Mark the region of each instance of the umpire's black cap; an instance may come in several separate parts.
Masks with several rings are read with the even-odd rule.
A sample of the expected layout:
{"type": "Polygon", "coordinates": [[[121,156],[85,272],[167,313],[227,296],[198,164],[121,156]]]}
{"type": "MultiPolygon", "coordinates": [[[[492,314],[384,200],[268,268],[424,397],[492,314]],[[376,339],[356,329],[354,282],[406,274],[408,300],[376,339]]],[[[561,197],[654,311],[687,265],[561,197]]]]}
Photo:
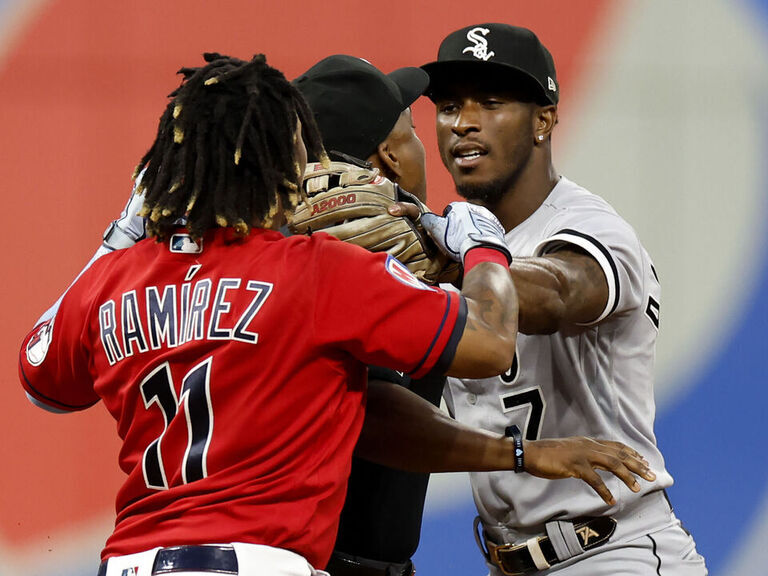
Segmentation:
{"type": "Polygon", "coordinates": [[[367,159],[391,131],[402,112],[424,93],[429,83],[428,74],[419,68],[401,68],[387,75],[365,60],[347,55],[332,55],[320,61],[293,81],[310,106],[321,133],[325,148],[329,151],[335,150],[362,159],[367,159]]]}
{"type": "Polygon", "coordinates": [[[537,101],[548,104],[557,104],[559,99],[559,87],[556,76],[554,61],[550,53],[531,30],[502,23],[484,23],[465,27],[450,34],[441,43],[436,61],[421,66],[430,76],[431,84],[427,95],[431,96],[433,89],[437,87],[441,81],[454,80],[470,68],[476,70],[480,65],[498,77],[510,72],[532,82],[531,86],[537,93],[537,101]]]}

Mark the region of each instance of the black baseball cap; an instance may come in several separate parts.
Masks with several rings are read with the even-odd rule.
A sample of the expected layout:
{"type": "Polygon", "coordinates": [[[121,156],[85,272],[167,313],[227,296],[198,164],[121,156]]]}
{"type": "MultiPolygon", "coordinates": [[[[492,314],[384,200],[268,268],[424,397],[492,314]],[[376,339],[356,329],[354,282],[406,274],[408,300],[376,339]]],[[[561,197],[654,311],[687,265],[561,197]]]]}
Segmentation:
{"type": "Polygon", "coordinates": [[[317,63],[293,81],[308,103],[319,127],[325,148],[329,151],[334,150],[362,159],[368,158],[391,131],[403,111],[425,92],[430,79],[425,71],[416,67],[401,68],[387,75],[365,60],[347,55],[332,55],[317,63]]]}
{"type": "Polygon", "coordinates": [[[482,66],[498,75],[511,72],[529,81],[542,103],[557,104],[559,99],[559,87],[556,76],[554,61],[550,53],[531,30],[502,23],[484,23],[465,27],[452,33],[445,38],[439,48],[437,60],[420,67],[429,74],[432,84],[428,92],[441,81],[449,79],[471,66],[473,70],[482,66]]]}

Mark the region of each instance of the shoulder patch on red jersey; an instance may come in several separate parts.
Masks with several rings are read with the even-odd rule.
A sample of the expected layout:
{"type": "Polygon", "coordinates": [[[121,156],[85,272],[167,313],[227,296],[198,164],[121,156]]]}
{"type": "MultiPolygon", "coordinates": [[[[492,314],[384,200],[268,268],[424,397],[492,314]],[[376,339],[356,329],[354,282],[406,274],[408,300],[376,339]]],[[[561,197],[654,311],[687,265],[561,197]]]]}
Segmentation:
{"type": "Polygon", "coordinates": [[[396,279],[402,283],[417,289],[422,290],[437,291],[432,287],[428,286],[415,277],[407,267],[398,260],[389,254],[387,257],[386,266],[387,271],[396,279]]]}
{"type": "Polygon", "coordinates": [[[34,366],[38,366],[44,361],[51,342],[54,319],[51,319],[38,327],[36,332],[29,340],[26,347],[26,357],[30,365],[34,366]]]}

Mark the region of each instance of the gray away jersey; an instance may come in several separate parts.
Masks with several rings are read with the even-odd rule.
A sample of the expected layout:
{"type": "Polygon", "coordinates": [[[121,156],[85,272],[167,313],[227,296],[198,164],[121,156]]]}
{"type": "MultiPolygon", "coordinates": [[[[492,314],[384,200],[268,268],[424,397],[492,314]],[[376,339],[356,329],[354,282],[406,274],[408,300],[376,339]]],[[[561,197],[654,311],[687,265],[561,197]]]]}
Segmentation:
{"type": "Polygon", "coordinates": [[[540,256],[566,244],[576,245],[591,254],[602,267],[609,286],[609,299],[603,313],[591,324],[548,335],[518,335],[515,363],[503,376],[478,380],[450,378],[445,394],[446,405],[458,421],[503,435],[506,427],[516,423],[527,439],[552,438],[579,435],[621,441],[645,455],[658,479],[652,484],[640,479],[642,491],[634,495],[615,475],[599,472],[617,500],[616,508],[609,508],[584,481],[573,479],[551,481],[513,472],[472,473],[471,480],[477,508],[486,528],[533,529],[549,520],[615,513],[647,492],[672,485],[654,435],[655,404],[653,394],[655,347],[659,316],[660,286],[650,258],[632,229],[606,201],[562,177],[544,202],[526,221],[507,233],[506,240],[514,257],[540,256]]]}

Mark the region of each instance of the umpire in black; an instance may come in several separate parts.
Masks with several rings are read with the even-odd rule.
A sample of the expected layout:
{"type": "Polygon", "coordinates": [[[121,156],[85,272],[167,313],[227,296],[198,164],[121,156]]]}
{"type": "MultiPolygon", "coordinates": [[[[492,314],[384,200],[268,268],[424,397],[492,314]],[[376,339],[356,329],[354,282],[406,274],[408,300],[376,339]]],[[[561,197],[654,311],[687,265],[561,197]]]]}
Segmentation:
{"type": "MultiPolygon", "coordinates": [[[[428,88],[429,76],[420,68],[403,68],[386,75],[365,60],[345,55],[334,55],[321,60],[294,81],[312,109],[326,148],[332,160],[369,163],[384,175],[425,202],[426,192],[425,150],[414,130],[410,106],[428,88]]],[[[359,458],[354,458],[334,553],[326,569],[334,576],[410,576],[415,572],[411,558],[419,544],[423,510],[429,475],[391,469],[359,458]]],[[[444,381],[443,377],[416,381],[389,369],[369,366],[369,386],[374,380],[393,382],[409,389],[435,405],[439,405],[444,381]]]]}

